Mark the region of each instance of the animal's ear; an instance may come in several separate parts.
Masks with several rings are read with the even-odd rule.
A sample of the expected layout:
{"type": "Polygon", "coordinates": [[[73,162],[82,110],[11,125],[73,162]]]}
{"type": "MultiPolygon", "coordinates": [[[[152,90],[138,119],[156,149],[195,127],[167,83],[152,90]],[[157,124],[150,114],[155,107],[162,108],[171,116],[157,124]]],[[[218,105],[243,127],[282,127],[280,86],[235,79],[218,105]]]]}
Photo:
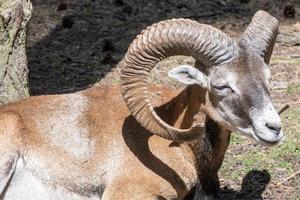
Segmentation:
{"type": "Polygon", "coordinates": [[[271,55],[272,53],[275,42],[278,32],[278,23],[277,19],[266,12],[261,10],[257,11],[253,17],[251,22],[244,33],[242,37],[242,39],[248,43],[251,47],[253,49],[260,55],[264,58],[265,63],[269,64],[271,55]]]}
{"type": "Polygon", "coordinates": [[[174,68],[168,72],[168,75],[172,78],[173,78],[182,83],[187,85],[196,84],[200,85],[201,87],[206,88],[208,87],[208,83],[207,78],[203,73],[194,67],[187,65],[181,65],[175,68],[174,68]]]}

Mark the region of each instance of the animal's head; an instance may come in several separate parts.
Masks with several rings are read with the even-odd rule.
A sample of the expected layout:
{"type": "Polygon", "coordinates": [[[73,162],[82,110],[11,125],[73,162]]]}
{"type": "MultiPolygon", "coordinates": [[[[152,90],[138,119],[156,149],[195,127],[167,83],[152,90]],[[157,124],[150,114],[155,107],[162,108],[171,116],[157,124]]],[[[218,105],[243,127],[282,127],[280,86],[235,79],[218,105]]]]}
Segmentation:
{"type": "Polygon", "coordinates": [[[268,66],[278,30],[278,23],[276,19],[264,11],[258,11],[253,18],[251,23],[240,38],[234,39],[228,36],[219,30],[207,25],[200,24],[191,20],[181,19],[164,21],[149,27],[138,36],[131,45],[122,63],[122,69],[121,73],[123,94],[126,104],[133,115],[148,130],[167,139],[182,140],[195,139],[198,126],[194,126],[189,129],[177,129],[165,123],[158,117],[149,101],[147,86],[148,75],[157,62],[169,56],[176,55],[190,55],[196,59],[196,68],[185,65],[174,68],[169,72],[170,76],[187,85],[196,84],[207,90],[205,112],[218,122],[232,130],[251,137],[265,144],[274,144],[279,142],[283,137],[280,118],[272,103],[268,86],[270,79],[270,71],[268,66]]]}

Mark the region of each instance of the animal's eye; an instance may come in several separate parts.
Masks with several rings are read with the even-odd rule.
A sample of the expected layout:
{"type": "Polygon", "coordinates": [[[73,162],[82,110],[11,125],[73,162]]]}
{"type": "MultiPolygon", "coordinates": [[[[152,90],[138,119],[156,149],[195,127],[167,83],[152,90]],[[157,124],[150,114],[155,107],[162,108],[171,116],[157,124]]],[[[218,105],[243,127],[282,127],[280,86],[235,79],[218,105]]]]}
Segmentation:
{"type": "Polygon", "coordinates": [[[224,95],[228,95],[230,93],[234,93],[234,90],[228,85],[213,85],[213,87],[217,92],[223,96],[224,95]]]}
{"type": "Polygon", "coordinates": [[[233,92],[234,92],[232,88],[231,87],[227,85],[223,85],[217,86],[218,85],[213,85],[214,89],[219,90],[223,90],[228,89],[232,91],[233,92]]]}

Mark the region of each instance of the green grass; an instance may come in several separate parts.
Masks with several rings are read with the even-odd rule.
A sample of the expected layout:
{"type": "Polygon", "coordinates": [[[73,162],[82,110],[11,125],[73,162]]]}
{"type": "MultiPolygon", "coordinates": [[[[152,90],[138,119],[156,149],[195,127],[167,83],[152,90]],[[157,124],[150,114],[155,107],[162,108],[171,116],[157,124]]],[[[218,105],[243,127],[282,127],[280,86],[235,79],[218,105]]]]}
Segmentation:
{"type": "Polygon", "coordinates": [[[290,94],[292,94],[296,92],[300,92],[300,84],[289,84],[287,88],[287,92],[290,94]]]}
{"type": "Polygon", "coordinates": [[[259,145],[252,144],[248,144],[249,140],[236,134],[233,134],[231,140],[230,148],[226,156],[221,170],[221,174],[223,178],[233,180],[241,180],[249,171],[254,170],[267,170],[271,175],[273,181],[280,181],[282,178],[282,176],[286,177],[295,171],[300,169],[295,169],[295,166],[300,165],[300,106],[294,106],[287,110],[281,117],[283,122],[286,138],[284,142],[280,145],[269,148],[263,147],[259,145]],[[283,174],[279,175],[277,170],[281,170],[283,174]]]}

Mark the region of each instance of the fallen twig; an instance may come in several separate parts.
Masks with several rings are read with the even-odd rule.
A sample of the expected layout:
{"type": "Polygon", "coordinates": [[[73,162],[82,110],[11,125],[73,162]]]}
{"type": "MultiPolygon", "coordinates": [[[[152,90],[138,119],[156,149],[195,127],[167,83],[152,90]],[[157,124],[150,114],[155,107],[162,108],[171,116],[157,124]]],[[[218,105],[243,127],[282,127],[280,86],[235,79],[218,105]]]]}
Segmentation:
{"type": "Polygon", "coordinates": [[[292,174],[288,177],[286,178],[282,181],[276,184],[276,186],[280,186],[281,185],[292,178],[298,175],[299,173],[300,175],[300,170],[298,170],[298,171],[292,174]]]}
{"type": "Polygon", "coordinates": [[[286,105],[281,108],[278,112],[279,115],[285,111],[290,107],[287,103],[286,105]]]}
{"type": "Polygon", "coordinates": [[[281,75],[287,74],[287,72],[282,72],[280,73],[275,74],[271,77],[273,78],[281,75]]]}

